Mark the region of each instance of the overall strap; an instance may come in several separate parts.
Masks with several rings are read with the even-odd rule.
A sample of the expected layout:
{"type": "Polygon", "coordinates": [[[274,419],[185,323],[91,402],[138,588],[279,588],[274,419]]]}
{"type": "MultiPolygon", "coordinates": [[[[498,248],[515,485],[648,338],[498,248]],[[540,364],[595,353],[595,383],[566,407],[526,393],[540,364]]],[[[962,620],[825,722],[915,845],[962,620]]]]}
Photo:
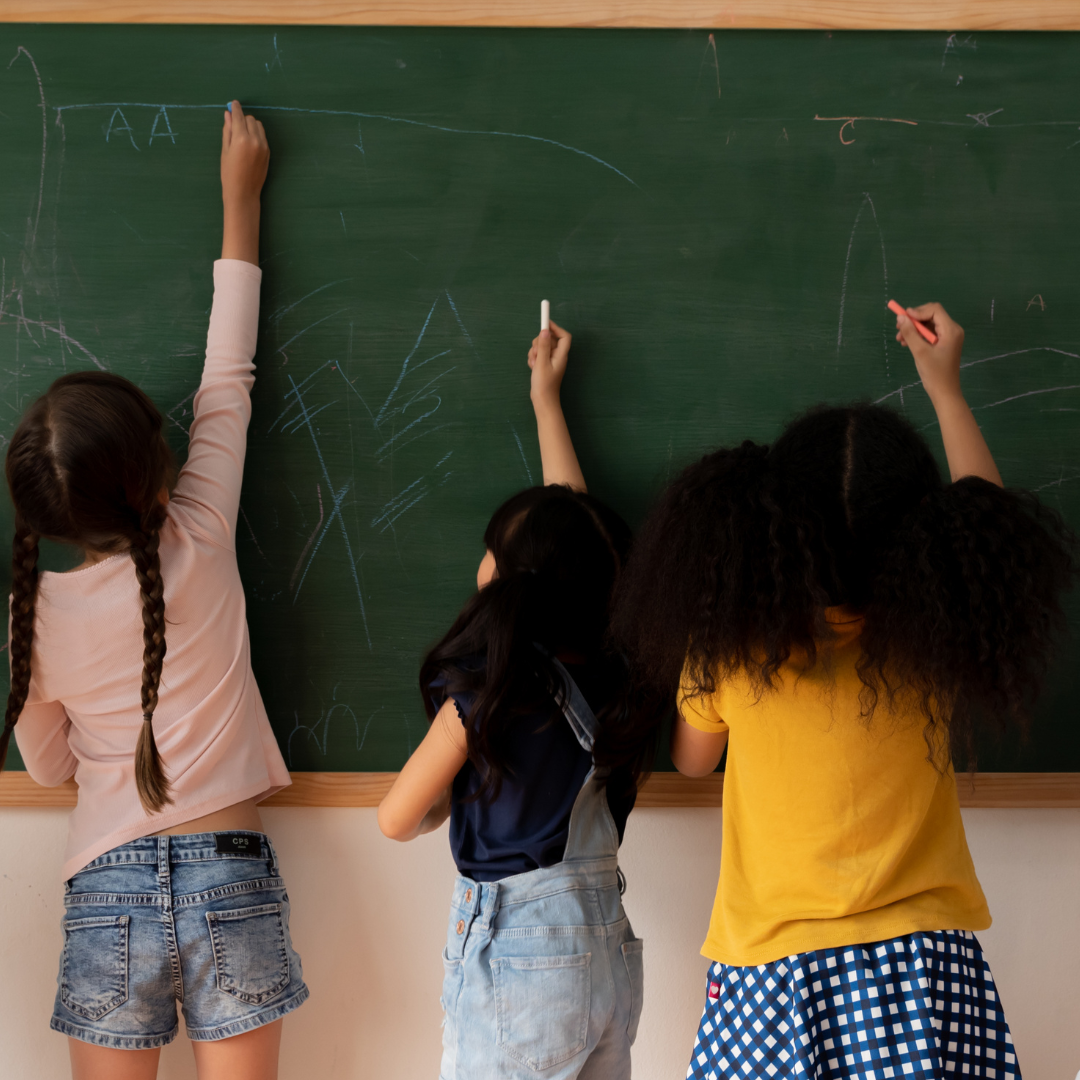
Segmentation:
{"type": "Polygon", "coordinates": [[[555,656],[548,656],[563,681],[563,685],[557,694],[556,699],[579,743],[584,749],[591,753],[598,733],[599,723],[581,691],[564,665],[555,656]]]}
{"type": "MultiPolygon", "coordinates": [[[[587,775],[577,796],[571,814],[563,864],[611,859],[611,872],[615,873],[619,844],[618,831],[608,805],[607,792],[594,764],[587,775]]],[[[591,755],[599,730],[597,718],[571,675],[560,661],[537,644],[538,648],[548,656],[562,683],[556,695],[556,700],[580,745],[591,755]]]]}

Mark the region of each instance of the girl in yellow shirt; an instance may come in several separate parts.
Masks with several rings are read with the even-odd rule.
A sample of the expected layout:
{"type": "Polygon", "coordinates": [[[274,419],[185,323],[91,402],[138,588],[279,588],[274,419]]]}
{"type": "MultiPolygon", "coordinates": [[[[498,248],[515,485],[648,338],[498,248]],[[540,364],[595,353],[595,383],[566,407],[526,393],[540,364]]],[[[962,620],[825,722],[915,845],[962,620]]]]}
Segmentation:
{"type": "Polygon", "coordinates": [[[944,485],[927,443],[897,413],[871,405],[817,409],[792,423],[771,448],[750,443],[709,454],[674,481],[645,525],[623,579],[613,625],[643,682],[642,698],[678,699],[670,751],[677,769],[692,776],[712,772],[727,749],[721,873],[704,954],[710,958],[707,999],[687,1078],[808,1077],[928,1080],[956,1076],[1020,1078],[1014,1048],[992,977],[973,932],[990,926],[990,914],[968,853],[952,762],[969,759],[979,728],[1020,726],[1039,685],[1063,617],[1058,598],[1076,573],[1075,540],[1059,518],[1028,493],[1006,490],[959,385],[963,330],[935,303],[897,318],[897,338],[910,349],[940,422],[952,483],[944,485]],[[915,331],[912,317],[930,325],[939,339],[931,346],[915,331]]]}

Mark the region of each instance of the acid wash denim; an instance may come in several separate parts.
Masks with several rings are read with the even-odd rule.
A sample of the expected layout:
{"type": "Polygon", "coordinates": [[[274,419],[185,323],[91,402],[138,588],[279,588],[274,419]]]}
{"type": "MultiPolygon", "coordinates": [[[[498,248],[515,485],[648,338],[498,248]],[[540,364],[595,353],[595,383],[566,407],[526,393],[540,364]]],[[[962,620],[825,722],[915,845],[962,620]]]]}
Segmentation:
{"type": "MultiPolygon", "coordinates": [[[[621,903],[618,869],[618,833],[602,786],[593,769],[587,777],[573,807],[564,859],[558,864],[483,884],[460,875],[454,886],[444,958],[442,1080],[627,1080],[631,1075],[630,1053],[641,1013],[643,984],[642,941],[635,938],[621,903]]],[[[597,728],[595,716],[565,669],[560,670],[569,691],[560,704],[581,745],[591,751],[597,728]]]]}
{"type": "Polygon", "coordinates": [[[145,837],[119,846],[94,860],[65,884],[64,946],[51,1028],[64,1034],[95,1045],[123,1049],[149,1049],[169,1044],[178,1032],[177,1003],[183,1010],[190,1039],[208,1041],[231,1037],[275,1021],[302,1004],[309,995],[289,933],[289,901],[270,839],[257,832],[234,832],[145,837]]]}

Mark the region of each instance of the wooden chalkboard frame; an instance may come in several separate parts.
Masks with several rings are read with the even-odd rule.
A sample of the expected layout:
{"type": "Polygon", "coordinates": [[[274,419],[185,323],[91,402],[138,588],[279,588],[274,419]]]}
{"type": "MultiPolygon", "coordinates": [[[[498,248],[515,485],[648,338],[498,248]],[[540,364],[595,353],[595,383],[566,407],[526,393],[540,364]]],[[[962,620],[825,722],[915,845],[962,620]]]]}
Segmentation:
{"type": "Polygon", "coordinates": [[[1080,30],[1080,5],[1074,0],[908,0],[901,4],[883,3],[879,0],[543,0],[364,0],[234,0],[223,6],[203,0],[0,0],[0,22],[264,24],[303,24],[504,27],[855,29],[868,30],[1080,30]]]}
{"type": "MultiPolygon", "coordinates": [[[[1080,773],[979,773],[957,775],[960,806],[968,808],[1080,808],[1080,773]]],[[[394,773],[294,772],[292,786],[265,801],[266,806],[377,807],[398,774],[394,773]]],[[[721,808],[725,775],[718,772],[702,778],[688,778],[675,773],[654,773],[640,792],[637,806],[651,808],[702,807],[721,808]]],[[[0,807],[72,807],[77,802],[77,787],[73,780],[51,789],[36,784],[25,772],[0,773],[0,807]]]]}
{"type": "MultiPolygon", "coordinates": [[[[1057,31],[1080,30],[1080,2],[1070,0],[909,0],[900,6],[869,0],[662,0],[485,0],[268,0],[232,0],[226,10],[199,0],[0,0],[0,22],[68,23],[265,24],[590,28],[731,28],[877,30],[970,30],[1057,31]]],[[[1026,808],[1080,807],[1080,773],[987,773],[959,775],[960,804],[965,807],[1026,808]]],[[[293,786],[266,801],[271,806],[375,807],[389,788],[396,773],[319,773],[293,772],[293,786]]],[[[723,791],[723,773],[693,780],[675,773],[654,773],[641,792],[639,807],[721,807],[723,791]]],[[[78,789],[72,780],[56,788],[43,788],[23,772],[0,773],[0,806],[74,806],[78,789]]]]}

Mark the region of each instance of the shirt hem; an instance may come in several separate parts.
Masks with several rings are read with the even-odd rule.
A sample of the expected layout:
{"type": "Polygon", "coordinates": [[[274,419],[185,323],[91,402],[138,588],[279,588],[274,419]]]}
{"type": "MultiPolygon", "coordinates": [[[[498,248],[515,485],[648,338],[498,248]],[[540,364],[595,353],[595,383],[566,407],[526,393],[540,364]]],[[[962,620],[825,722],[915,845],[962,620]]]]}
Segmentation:
{"type": "Polygon", "coordinates": [[[922,916],[862,927],[851,927],[846,934],[839,926],[835,934],[820,933],[778,942],[772,945],[743,953],[729,951],[710,944],[708,938],[699,952],[708,959],[733,967],[754,967],[774,962],[789,956],[800,955],[819,950],[876,943],[915,933],[948,930],[964,930],[973,932],[987,929],[991,924],[990,914],[959,917],[954,913],[942,913],[935,915],[927,913],[922,916]]]}
{"type": "Polygon", "coordinates": [[[200,802],[181,807],[173,807],[167,812],[148,817],[143,821],[108,834],[77,854],[65,860],[62,867],[61,880],[67,881],[95,859],[116,847],[137,839],[143,838],[247,800],[267,798],[291,784],[291,778],[282,783],[274,783],[268,776],[256,783],[200,802]]]}

